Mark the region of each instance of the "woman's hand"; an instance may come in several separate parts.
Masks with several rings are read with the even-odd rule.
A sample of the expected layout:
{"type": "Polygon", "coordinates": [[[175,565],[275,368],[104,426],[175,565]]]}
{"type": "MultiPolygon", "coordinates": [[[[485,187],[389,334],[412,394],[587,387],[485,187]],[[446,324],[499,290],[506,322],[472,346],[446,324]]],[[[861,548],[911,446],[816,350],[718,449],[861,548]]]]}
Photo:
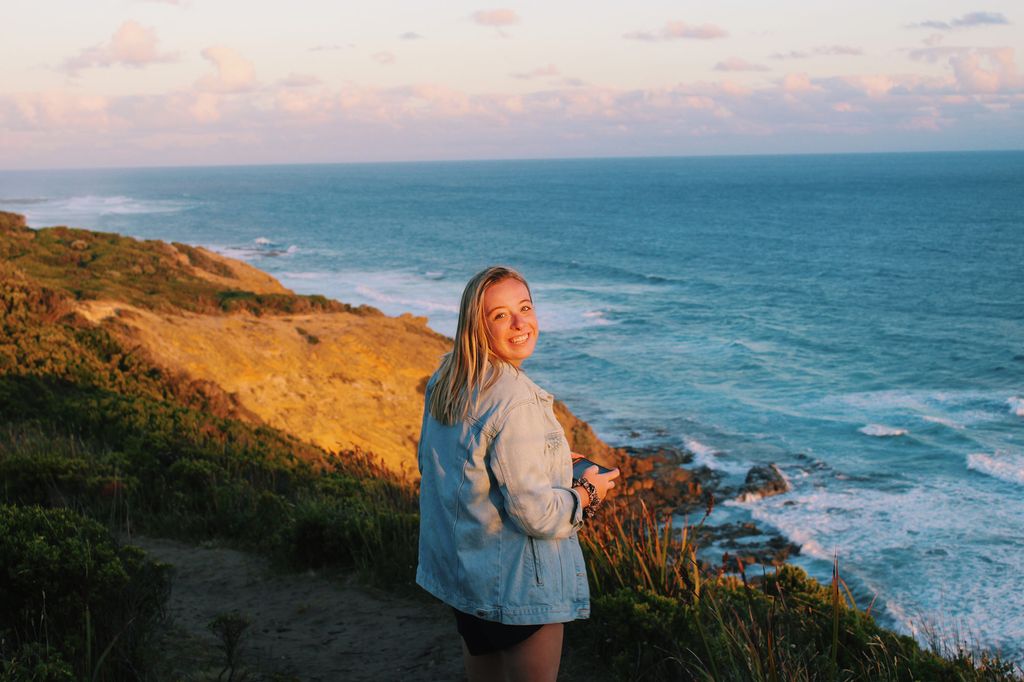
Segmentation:
{"type": "MultiPolygon", "coordinates": [[[[605,473],[599,473],[599,469],[597,465],[592,465],[585,470],[580,478],[585,478],[594,486],[596,494],[601,501],[605,499],[608,491],[616,485],[614,481],[620,474],[619,468],[615,468],[605,473]]],[[[581,495],[581,499],[588,500],[589,496],[584,488],[578,486],[577,489],[581,495]]]]}

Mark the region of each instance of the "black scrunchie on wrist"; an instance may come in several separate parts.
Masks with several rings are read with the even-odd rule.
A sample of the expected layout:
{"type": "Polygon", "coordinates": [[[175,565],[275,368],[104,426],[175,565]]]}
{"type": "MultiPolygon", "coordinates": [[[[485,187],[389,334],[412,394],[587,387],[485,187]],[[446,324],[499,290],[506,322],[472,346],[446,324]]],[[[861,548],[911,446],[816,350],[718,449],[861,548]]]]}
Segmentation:
{"type": "Polygon", "coordinates": [[[573,480],[573,487],[579,486],[584,488],[587,492],[589,497],[589,503],[583,509],[583,518],[588,519],[594,517],[601,504],[601,500],[597,493],[594,485],[584,477],[573,480]]]}

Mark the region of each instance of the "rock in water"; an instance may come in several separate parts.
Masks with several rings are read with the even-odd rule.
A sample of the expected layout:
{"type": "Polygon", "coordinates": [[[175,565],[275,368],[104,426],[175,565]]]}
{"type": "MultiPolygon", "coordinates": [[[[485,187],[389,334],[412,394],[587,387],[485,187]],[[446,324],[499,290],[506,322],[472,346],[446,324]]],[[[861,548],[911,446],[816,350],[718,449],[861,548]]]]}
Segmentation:
{"type": "Polygon", "coordinates": [[[758,465],[751,468],[748,472],[744,483],[737,499],[741,502],[751,502],[762,498],[785,493],[790,489],[789,483],[778,467],[773,462],[772,464],[758,465]]]}

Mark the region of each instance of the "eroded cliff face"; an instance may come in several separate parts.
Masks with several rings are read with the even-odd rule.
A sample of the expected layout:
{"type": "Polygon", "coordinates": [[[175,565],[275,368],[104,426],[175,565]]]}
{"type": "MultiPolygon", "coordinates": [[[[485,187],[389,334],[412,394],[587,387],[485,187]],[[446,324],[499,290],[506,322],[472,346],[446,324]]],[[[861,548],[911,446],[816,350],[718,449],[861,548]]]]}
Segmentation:
{"type": "Polygon", "coordinates": [[[110,301],[80,302],[78,312],[89,319],[107,326],[125,343],[141,346],[158,364],[181,371],[194,378],[212,381],[236,398],[241,405],[268,424],[333,451],[357,448],[374,452],[393,470],[416,473],[415,452],[423,406],[421,389],[451,343],[428,329],[423,318],[374,316],[369,317],[343,312],[276,316],[181,314],[165,314],[110,301]]]}

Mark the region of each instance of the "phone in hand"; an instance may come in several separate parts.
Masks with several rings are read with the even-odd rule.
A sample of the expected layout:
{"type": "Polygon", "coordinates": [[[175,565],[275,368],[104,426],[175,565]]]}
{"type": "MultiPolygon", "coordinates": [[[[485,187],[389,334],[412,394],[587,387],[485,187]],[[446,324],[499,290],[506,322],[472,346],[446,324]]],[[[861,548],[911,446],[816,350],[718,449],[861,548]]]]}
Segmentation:
{"type": "Polygon", "coordinates": [[[578,479],[583,475],[586,470],[592,466],[598,466],[598,473],[604,474],[613,470],[613,469],[606,467],[584,457],[580,457],[573,461],[573,478],[578,479]]]}

